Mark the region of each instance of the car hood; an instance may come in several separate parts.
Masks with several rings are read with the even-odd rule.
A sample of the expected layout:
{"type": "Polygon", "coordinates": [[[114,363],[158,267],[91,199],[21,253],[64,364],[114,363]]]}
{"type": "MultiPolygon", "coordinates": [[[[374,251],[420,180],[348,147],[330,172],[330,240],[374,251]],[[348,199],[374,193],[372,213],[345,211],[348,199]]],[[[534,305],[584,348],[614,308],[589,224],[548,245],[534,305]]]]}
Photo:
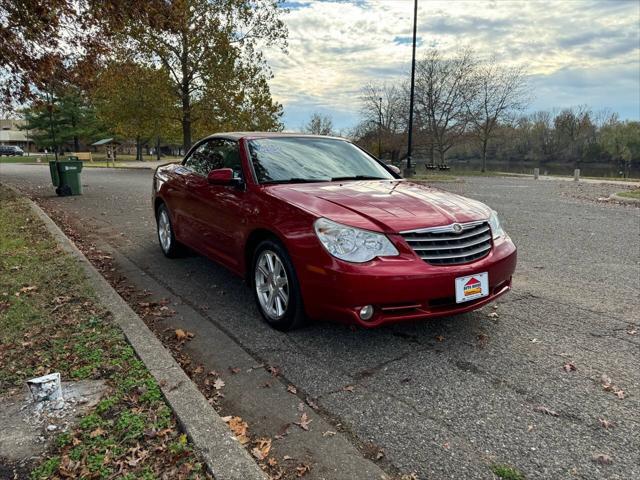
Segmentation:
{"type": "Polygon", "coordinates": [[[356,181],[321,183],[274,185],[267,187],[270,194],[286,202],[297,206],[315,215],[356,227],[392,233],[415,229],[488,219],[492,210],[482,203],[419,183],[402,180],[375,181],[356,181]]]}

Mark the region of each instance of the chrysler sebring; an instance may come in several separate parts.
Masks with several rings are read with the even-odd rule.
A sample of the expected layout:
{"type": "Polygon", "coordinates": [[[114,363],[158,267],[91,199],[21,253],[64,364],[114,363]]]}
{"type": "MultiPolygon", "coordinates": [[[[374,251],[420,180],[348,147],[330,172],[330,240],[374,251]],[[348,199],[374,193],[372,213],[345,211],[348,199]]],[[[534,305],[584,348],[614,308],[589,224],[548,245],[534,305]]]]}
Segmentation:
{"type": "Polygon", "coordinates": [[[185,245],[245,278],[253,292],[259,312],[270,325],[282,331],[300,326],[306,318],[320,318],[373,327],[388,323],[455,314],[479,308],[510,290],[516,263],[516,248],[501,226],[496,212],[480,202],[400,178],[394,170],[348,141],[338,138],[291,134],[256,132],[216,134],[195,143],[181,163],[159,167],[154,175],[153,201],[160,247],[167,257],[175,257],[185,245]]]}

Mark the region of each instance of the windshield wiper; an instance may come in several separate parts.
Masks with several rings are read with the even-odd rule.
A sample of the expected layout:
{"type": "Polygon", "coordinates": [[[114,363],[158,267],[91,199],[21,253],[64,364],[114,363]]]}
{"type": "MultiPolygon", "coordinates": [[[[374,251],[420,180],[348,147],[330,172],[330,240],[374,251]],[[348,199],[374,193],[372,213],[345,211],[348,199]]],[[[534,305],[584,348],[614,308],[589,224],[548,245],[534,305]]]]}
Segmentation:
{"type": "Polygon", "coordinates": [[[306,183],[325,182],[330,180],[327,178],[319,178],[315,179],[311,178],[302,178],[294,177],[289,179],[279,180],[270,180],[261,182],[261,184],[277,184],[300,183],[306,183]]]}
{"type": "Polygon", "coordinates": [[[357,175],[355,176],[334,177],[330,180],[332,181],[353,180],[384,180],[387,178],[373,176],[365,175],[357,175]]]}

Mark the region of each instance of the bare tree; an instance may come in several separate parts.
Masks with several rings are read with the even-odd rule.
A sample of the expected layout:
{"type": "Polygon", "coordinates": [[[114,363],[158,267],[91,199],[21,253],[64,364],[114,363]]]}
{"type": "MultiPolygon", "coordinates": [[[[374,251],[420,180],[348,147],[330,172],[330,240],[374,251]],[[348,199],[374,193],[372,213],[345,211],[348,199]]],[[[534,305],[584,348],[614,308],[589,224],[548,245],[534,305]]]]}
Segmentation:
{"type": "Polygon", "coordinates": [[[401,133],[405,130],[404,108],[406,103],[403,90],[394,85],[387,83],[370,83],[363,88],[361,99],[362,103],[361,112],[363,120],[359,128],[371,135],[376,132],[378,156],[381,156],[383,151],[390,152],[392,158],[398,156],[402,141],[401,133]]]}
{"type": "Polygon", "coordinates": [[[438,154],[441,165],[445,162],[446,153],[463,135],[468,124],[467,106],[469,97],[473,95],[473,74],[476,64],[473,51],[469,49],[460,50],[453,58],[443,58],[440,52],[436,49],[432,49],[416,64],[415,109],[418,128],[421,124],[426,130],[432,141],[431,151],[435,150],[438,154]]]}
{"type": "Polygon", "coordinates": [[[322,115],[318,113],[313,113],[308,123],[304,126],[303,130],[308,133],[316,135],[331,135],[333,132],[333,123],[331,117],[326,115],[322,115]]]}
{"type": "Polygon", "coordinates": [[[497,127],[502,123],[506,123],[512,115],[524,109],[528,103],[528,94],[525,74],[525,70],[521,67],[503,67],[497,64],[496,58],[492,58],[488,61],[475,66],[472,76],[472,85],[466,98],[466,107],[471,128],[470,132],[480,141],[482,160],[481,172],[485,172],[486,168],[487,151],[489,143],[495,135],[497,127]]]}

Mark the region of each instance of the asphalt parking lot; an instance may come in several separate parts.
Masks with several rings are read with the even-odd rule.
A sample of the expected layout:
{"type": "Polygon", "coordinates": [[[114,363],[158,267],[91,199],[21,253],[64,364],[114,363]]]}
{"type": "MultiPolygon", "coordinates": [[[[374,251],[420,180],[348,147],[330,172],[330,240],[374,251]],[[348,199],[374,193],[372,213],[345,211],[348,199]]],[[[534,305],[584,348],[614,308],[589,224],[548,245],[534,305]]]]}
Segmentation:
{"type": "MultiPolygon", "coordinates": [[[[170,320],[177,326],[184,322],[200,341],[192,346],[195,355],[219,370],[234,366],[235,358],[224,359],[208,350],[214,342],[205,341],[213,327],[257,362],[278,366],[282,380],[316,402],[326,423],[339,426],[345,438],[359,445],[374,445],[382,454],[379,463],[388,473],[415,473],[417,478],[495,478],[490,466],[503,463],[520,471],[528,478],[640,478],[640,296],[640,208],[599,202],[598,198],[620,190],[617,186],[499,177],[467,177],[461,182],[441,183],[436,186],[483,201],[499,212],[503,225],[518,247],[519,263],[512,291],[493,306],[462,316],[387,327],[369,331],[323,322],[286,334],[271,330],[262,321],[243,282],[197,254],[176,260],[164,259],[157,244],[153,214],[150,207],[151,171],[88,169],[83,172],[84,196],[55,198],[46,166],[0,165],[0,182],[20,187],[51,211],[63,212],[75,221],[74,226],[98,243],[107,243],[127,261],[122,273],[143,288],[157,285],[177,303],[188,305],[196,314],[170,320]]],[[[251,424],[270,423],[265,412],[274,407],[259,389],[230,393],[226,409],[240,412],[251,424]]],[[[308,478],[334,478],[318,469],[312,468],[308,478]]],[[[316,463],[331,463],[316,452],[308,452],[316,463]]]]}

